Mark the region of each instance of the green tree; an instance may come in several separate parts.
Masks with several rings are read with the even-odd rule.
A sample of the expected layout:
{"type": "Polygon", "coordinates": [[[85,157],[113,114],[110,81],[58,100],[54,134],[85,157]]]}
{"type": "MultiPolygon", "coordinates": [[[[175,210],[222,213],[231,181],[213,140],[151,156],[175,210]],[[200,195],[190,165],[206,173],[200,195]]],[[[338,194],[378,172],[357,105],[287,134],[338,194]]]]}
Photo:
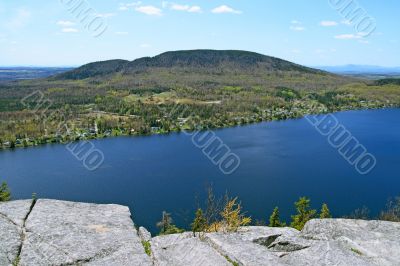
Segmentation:
{"type": "Polygon", "coordinates": [[[157,227],[161,228],[160,229],[160,235],[165,235],[179,233],[183,232],[185,230],[177,228],[173,223],[173,221],[171,217],[171,214],[164,211],[162,213],[162,219],[161,221],[157,223],[157,227]]]}
{"type": "Polygon", "coordinates": [[[320,214],[320,217],[321,219],[332,218],[332,216],[328,207],[327,204],[324,203],[322,206],[320,214]]]}
{"type": "Polygon", "coordinates": [[[196,232],[203,232],[206,230],[207,226],[207,222],[202,210],[202,209],[199,208],[196,212],[194,221],[193,222],[191,225],[194,237],[195,235],[196,237],[196,232]]]}
{"type": "Polygon", "coordinates": [[[297,214],[292,216],[291,219],[292,217],[291,227],[292,227],[298,230],[302,230],[307,221],[308,221],[315,217],[316,213],[316,210],[312,209],[310,209],[310,199],[309,199],[305,197],[301,197],[295,204],[297,214]]]}
{"type": "Polygon", "coordinates": [[[4,182],[3,182],[0,187],[0,202],[2,202],[9,201],[11,198],[11,194],[9,189],[6,183],[4,182]]]}
{"type": "Polygon", "coordinates": [[[280,221],[279,207],[275,207],[269,219],[269,227],[282,227],[286,225],[285,223],[280,221]]]}

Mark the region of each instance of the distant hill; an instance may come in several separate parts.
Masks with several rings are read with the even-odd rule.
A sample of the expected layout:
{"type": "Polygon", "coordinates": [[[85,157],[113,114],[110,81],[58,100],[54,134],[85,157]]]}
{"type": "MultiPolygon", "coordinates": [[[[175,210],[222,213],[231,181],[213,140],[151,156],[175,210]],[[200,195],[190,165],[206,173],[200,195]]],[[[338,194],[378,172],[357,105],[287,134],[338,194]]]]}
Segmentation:
{"type": "Polygon", "coordinates": [[[374,82],[375,85],[379,85],[380,86],[390,84],[396,85],[400,85],[400,78],[389,78],[385,79],[381,79],[374,82]]]}
{"type": "Polygon", "coordinates": [[[0,67],[0,81],[23,80],[29,79],[44,78],[51,76],[68,71],[74,69],[70,67],[0,67]]]}
{"type": "Polygon", "coordinates": [[[188,86],[196,88],[212,87],[224,85],[241,86],[254,86],[258,85],[285,86],[283,85],[298,87],[335,85],[349,82],[346,78],[323,71],[303,66],[280,59],[252,52],[229,50],[189,50],[168,52],[152,57],[139,58],[133,61],[119,60],[113,60],[91,63],[65,73],[59,74],[51,79],[56,80],[76,80],[87,79],[97,83],[106,81],[114,85],[126,86],[165,87],[188,86]]]}
{"type": "Polygon", "coordinates": [[[316,68],[334,73],[344,74],[347,73],[370,74],[391,74],[393,73],[400,74],[400,67],[383,67],[379,66],[363,65],[345,65],[343,66],[322,66],[316,67],[316,68]]]}
{"type": "Polygon", "coordinates": [[[128,74],[146,70],[152,68],[174,68],[203,69],[212,70],[217,72],[226,71],[241,71],[253,69],[261,69],[267,72],[280,71],[296,71],[300,72],[321,74],[324,71],[309,68],[280,59],[251,52],[227,50],[226,51],[208,50],[191,50],[187,51],[183,51],[167,52],[154,57],[146,57],[137,59],[131,62],[124,60],[113,60],[91,63],[71,71],[60,75],[56,78],[63,79],[82,79],[102,75],[115,73],[128,74]]]}

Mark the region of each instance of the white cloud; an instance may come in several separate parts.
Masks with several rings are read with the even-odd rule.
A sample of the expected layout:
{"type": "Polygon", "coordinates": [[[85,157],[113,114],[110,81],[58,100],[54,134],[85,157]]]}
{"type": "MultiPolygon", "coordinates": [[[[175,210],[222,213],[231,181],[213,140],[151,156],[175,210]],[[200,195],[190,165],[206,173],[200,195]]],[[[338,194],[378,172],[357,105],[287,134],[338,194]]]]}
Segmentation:
{"type": "Polygon", "coordinates": [[[120,35],[127,35],[130,33],[126,32],[120,32],[122,31],[119,32],[115,32],[115,34],[120,35]]]}
{"type": "Polygon", "coordinates": [[[333,38],[338,39],[344,40],[357,39],[361,39],[362,37],[361,35],[357,34],[340,34],[342,35],[337,35],[333,38]]]}
{"type": "Polygon", "coordinates": [[[215,8],[210,12],[217,14],[227,13],[236,14],[241,14],[242,12],[243,11],[236,10],[230,7],[225,5],[221,5],[221,6],[215,8]]]}
{"type": "Polygon", "coordinates": [[[292,19],[291,24],[300,24],[302,23],[296,20],[293,20],[292,19]]]}
{"type": "Polygon", "coordinates": [[[141,5],[143,3],[140,1],[135,1],[137,2],[127,3],[120,3],[119,6],[119,10],[124,11],[125,11],[132,7],[136,7],[141,5]]]}
{"type": "Polygon", "coordinates": [[[191,7],[187,10],[187,11],[191,13],[202,13],[202,10],[200,6],[193,6],[191,7]]]}
{"type": "Polygon", "coordinates": [[[300,26],[290,26],[290,29],[294,31],[303,31],[306,29],[304,27],[300,26]]]}
{"type": "Polygon", "coordinates": [[[75,33],[79,32],[79,30],[75,28],[64,28],[63,27],[62,32],[67,33],[75,33]]]}
{"type": "Polygon", "coordinates": [[[326,27],[336,26],[339,24],[335,21],[322,21],[321,20],[320,25],[326,27]]]}
{"type": "Polygon", "coordinates": [[[71,21],[67,21],[61,20],[62,21],[58,21],[56,24],[63,27],[70,27],[75,25],[77,23],[75,23],[71,21]]]}
{"type": "Polygon", "coordinates": [[[162,10],[156,7],[150,5],[148,6],[143,6],[137,7],[134,9],[138,12],[139,12],[143,13],[147,15],[160,16],[162,15],[162,10]]]}
{"type": "MultiPolygon", "coordinates": [[[[184,11],[192,13],[201,13],[202,11],[201,7],[197,6],[181,5],[173,3],[172,5],[171,3],[170,9],[178,11],[184,11]]],[[[167,4],[168,6],[168,2],[163,2],[163,3],[164,8],[167,4]]]]}

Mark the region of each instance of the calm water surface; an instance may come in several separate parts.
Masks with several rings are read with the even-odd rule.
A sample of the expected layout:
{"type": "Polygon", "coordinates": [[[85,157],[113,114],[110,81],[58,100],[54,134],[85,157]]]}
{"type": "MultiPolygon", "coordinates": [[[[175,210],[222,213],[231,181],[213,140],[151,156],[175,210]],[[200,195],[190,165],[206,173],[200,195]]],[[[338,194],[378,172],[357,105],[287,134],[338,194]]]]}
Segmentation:
{"type": "Polygon", "coordinates": [[[212,183],[216,194],[223,194],[227,191],[241,199],[244,208],[253,219],[267,219],[274,206],[280,206],[283,218],[289,218],[294,211],[293,203],[297,198],[304,195],[310,197],[316,209],[323,202],[327,202],[335,216],[344,215],[364,205],[369,207],[374,215],[383,208],[388,197],[400,195],[400,109],[387,109],[383,110],[353,111],[337,113],[336,116],[369,151],[377,157],[377,167],[369,175],[359,175],[353,167],[347,163],[305,119],[264,123],[248,126],[216,130],[217,135],[241,158],[241,165],[233,175],[225,175],[204,156],[202,152],[192,144],[190,137],[183,134],[173,134],[165,136],[137,137],[120,137],[93,141],[96,147],[105,154],[105,161],[101,168],[93,172],[87,171],[63,145],[50,145],[26,149],[0,152],[0,181],[7,180],[15,199],[30,198],[34,191],[39,197],[88,202],[124,204],[130,207],[135,223],[156,231],[155,223],[160,219],[161,212],[165,210],[172,213],[175,221],[179,226],[185,226],[190,223],[194,210],[205,196],[205,188],[212,183]]]}

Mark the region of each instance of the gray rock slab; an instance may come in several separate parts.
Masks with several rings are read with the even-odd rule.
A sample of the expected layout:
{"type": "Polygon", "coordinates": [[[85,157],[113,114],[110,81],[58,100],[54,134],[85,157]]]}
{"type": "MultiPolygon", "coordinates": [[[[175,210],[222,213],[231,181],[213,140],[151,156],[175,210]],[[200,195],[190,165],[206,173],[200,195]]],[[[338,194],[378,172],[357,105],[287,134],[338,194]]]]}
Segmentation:
{"type": "Polygon", "coordinates": [[[223,254],[241,265],[288,265],[280,260],[281,252],[273,252],[268,250],[268,246],[276,239],[281,236],[294,237],[298,235],[300,231],[290,228],[281,228],[259,227],[243,227],[239,232],[226,234],[227,233],[213,233],[207,234],[206,238],[209,244],[223,254]]]}
{"type": "Polygon", "coordinates": [[[47,200],[38,200],[26,222],[26,233],[20,258],[20,265],[136,265],[151,265],[151,259],[145,254],[144,249],[134,227],[128,207],[117,205],[104,205],[47,200]]]}
{"type": "Polygon", "coordinates": [[[369,263],[373,265],[400,265],[400,223],[381,221],[370,221],[342,219],[316,219],[308,222],[305,226],[301,233],[301,237],[323,241],[333,241],[338,244],[341,250],[347,254],[348,250],[353,257],[361,258],[369,263]]]}
{"type": "Polygon", "coordinates": [[[312,246],[297,251],[289,252],[285,254],[281,258],[280,262],[286,265],[301,266],[313,266],[315,265],[322,266],[371,266],[376,264],[371,264],[368,259],[358,255],[349,249],[345,249],[338,243],[334,241],[315,241],[312,246]]]}
{"type": "Polygon", "coordinates": [[[155,265],[165,266],[169,265],[180,266],[185,266],[189,265],[194,266],[232,266],[225,257],[220,254],[205,242],[197,237],[193,237],[193,233],[181,233],[183,234],[178,234],[163,236],[159,236],[152,239],[151,244],[155,265]]]}
{"type": "Polygon", "coordinates": [[[151,234],[147,229],[143,227],[139,227],[138,232],[138,234],[142,241],[151,241],[151,234]]]}
{"type": "Polygon", "coordinates": [[[16,259],[18,255],[19,250],[22,243],[22,229],[25,217],[29,213],[32,201],[30,200],[23,200],[19,201],[15,201],[0,203],[0,265],[11,265],[16,259]]]}

